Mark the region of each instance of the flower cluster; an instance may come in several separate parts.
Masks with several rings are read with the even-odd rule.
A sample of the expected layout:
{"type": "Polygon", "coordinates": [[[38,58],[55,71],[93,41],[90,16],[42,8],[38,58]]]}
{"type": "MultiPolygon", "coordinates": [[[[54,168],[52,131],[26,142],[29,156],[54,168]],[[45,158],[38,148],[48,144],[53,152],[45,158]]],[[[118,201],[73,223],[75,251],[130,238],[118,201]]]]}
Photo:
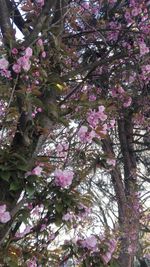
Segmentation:
{"type": "Polygon", "coordinates": [[[19,73],[20,73],[22,69],[26,72],[28,72],[31,66],[31,63],[30,58],[31,58],[33,53],[32,48],[29,47],[25,49],[25,51],[24,56],[21,57],[17,59],[17,62],[15,64],[14,63],[12,68],[14,72],[18,74],[19,73]]]}
{"type": "Polygon", "coordinates": [[[91,236],[86,238],[86,239],[79,241],[80,245],[84,248],[87,248],[89,250],[95,250],[97,247],[97,238],[93,235],[91,236]]]}
{"type": "Polygon", "coordinates": [[[56,185],[61,187],[64,188],[71,185],[73,179],[74,173],[72,171],[68,170],[64,170],[56,169],[54,174],[55,178],[55,183],[56,185]]]}
{"type": "Polygon", "coordinates": [[[10,221],[11,217],[9,212],[7,211],[6,210],[6,205],[4,204],[5,205],[1,205],[0,208],[0,223],[8,223],[6,222],[10,221]]]}
{"type": "Polygon", "coordinates": [[[124,89],[120,86],[117,87],[112,89],[110,93],[111,93],[111,96],[120,100],[123,102],[123,107],[127,108],[127,107],[131,106],[132,100],[132,98],[128,95],[127,94],[124,89]]]}
{"type": "Polygon", "coordinates": [[[80,141],[85,143],[88,142],[90,143],[92,140],[96,135],[94,131],[92,130],[93,131],[88,131],[88,127],[86,126],[81,126],[78,132],[78,134],[77,134],[80,140],[80,141]]]}
{"type": "Polygon", "coordinates": [[[92,110],[88,113],[87,120],[90,126],[94,128],[100,123],[98,122],[102,122],[106,121],[107,117],[108,116],[104,113],[105,107],[101,105],[101,106],[98,107],[98,111],[92,110]]]}
{"type": "Polygon", "coordinates": [[[117,242],[115,239],[111,239],[104,244],[107,245],[107,252],[105,253],[101,256],[103,261],[105,264],[109,263],[112,258],[112,256],[115,250],[116,250],[117,242]]]}
{"type": "Polygon", "coordinates": [[[6,78],[10,78],[11,77],[10,72],[8,69],[9,65],[9,63],[4,57],[0,59],[0,75],[6,77],[6,78]]]}

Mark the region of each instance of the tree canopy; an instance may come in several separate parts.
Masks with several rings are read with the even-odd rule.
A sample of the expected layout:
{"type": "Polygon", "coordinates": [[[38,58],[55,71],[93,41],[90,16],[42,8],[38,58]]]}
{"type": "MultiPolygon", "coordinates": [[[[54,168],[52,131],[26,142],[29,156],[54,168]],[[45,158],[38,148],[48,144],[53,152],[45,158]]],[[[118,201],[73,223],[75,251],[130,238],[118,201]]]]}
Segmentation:
{"type": "Polygon", "coordinates": [[[138,262],[148,264],[150,257],[148,245],[149,231],[149,218],[148,201],[150,189],[149,184],[150,163],[149,159],[150,137],[150,20],[150,1],[144,0],[76,0],[0,0],[0,146],[0,266],[44,267],[48,266],[57,267],[71,266],[90,267],[135,267],[138,262]]]}

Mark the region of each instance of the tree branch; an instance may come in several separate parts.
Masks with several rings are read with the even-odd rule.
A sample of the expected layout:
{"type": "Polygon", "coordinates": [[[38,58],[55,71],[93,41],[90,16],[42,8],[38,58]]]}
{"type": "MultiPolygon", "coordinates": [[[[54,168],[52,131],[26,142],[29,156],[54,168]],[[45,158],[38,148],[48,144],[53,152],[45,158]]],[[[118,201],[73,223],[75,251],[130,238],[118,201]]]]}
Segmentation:
{"type": "Polygon", "coordinates": [[[10,45],[10,40],[13,35],[13,29],[11,24],[9,15],[8,8],[6,4],[6,1],[4,0],[0,0],[0,25],[1,31],[4,39],[4,43],[8,48],[10,45]]]}

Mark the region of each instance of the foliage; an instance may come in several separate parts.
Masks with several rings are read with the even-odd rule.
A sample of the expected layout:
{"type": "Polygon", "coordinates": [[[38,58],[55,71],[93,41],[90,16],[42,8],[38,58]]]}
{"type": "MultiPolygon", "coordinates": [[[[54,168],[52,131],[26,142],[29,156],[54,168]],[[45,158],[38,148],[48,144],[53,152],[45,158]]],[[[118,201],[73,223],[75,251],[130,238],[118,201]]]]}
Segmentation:
{"type": "Polygon", "coordinates": [[[149,132],[150,128],[149,109],[150,96],[149,87],[150,78],[149,35],[150,31],[149,16],[149,1],[143,0],[116,0],[86,1],[50,0],[20,1],[0,0],[0,9],[1,43],[0,72],[0,186],[1,190],[0,201],[0,266],[21,266],[30,267],[51,266],[58,267],[69,266],[94,267],[98,266],[125,267],[132,267],[135,259],[148,254],[146,232],[150,231],[147,223],[148,211],[144,210],[146,206],[145,201],[149,192],[149,149],[150,145],[149,132]],[[18,29],[23,36],[19,36],[18,29]],[[140,238],[144,232],[144,239],[140,238]]]}

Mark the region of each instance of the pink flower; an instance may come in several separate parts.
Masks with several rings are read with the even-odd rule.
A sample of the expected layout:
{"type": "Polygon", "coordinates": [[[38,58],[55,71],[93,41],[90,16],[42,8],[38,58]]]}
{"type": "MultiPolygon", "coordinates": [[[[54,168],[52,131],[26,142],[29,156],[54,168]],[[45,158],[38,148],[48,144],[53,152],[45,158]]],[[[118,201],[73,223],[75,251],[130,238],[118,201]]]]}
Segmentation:
{"type": "Polygon", "coordinates": [[[24,71],[28,72],[31,66],[31,62],[29,61],[25,61],[23,65],[22,64],[22,69],[23,67],[24,71]]]}
{"type": "Polygon", "coordinates": [[[115,119],[111,119],[113,120],[110,120],[110,128],[113,128],[114,127],[116,122],[115,119]]]}
{"type": "Polygon", "coordinates": [[[94,128],[96,127],[99,122],[99,120],[101,121],[105,121],[107,119],[107,115],[105,114],[104,113],[105,107],[101,105],[101,106],[98,107],[98,111],[97,112],[94,110],[92,110],[88,113],[87,120],[91,127],[92,126],[94,128]]]}
{"type": "Polygon", "coordinates": [[[78,134],[77,134],[81,141],[84,141],[86,135],[88,131],[88,127],[86,126],[81,126],[78,132],[78,134]]]}
{"type": "Polygon", "coordinates": [[[18,49],[17,48],[13,48],[11,52],[12,52],[13,55],[17,55],[18,53],[18,49]]]}
{"type": "Polygon", "coordinates": [[[41,47],[43,47],[43,40],[42,39],[38,39],[37,44],[38,45],[41,47]]]}
{"type": "Polygon", "coordinates": [[[113,166],[117,165],[116,164],[116,160],[114,159],[107,159],[107,161],[106,161],[108,165],[113,166]]]}
{"type": "Polygon", "coordinates": [[[44,7],[44,0],[36,0],[36,3],[42,7],[43,5],[44,7]]]}
{"type": "Polygon", "coordinates": [[[23,70],[27,72],[27,70],[28,72],[31,66],[31,62],[29,61],[29,57],[26,56],[22,56],[24,57],[20,57],[17,61],[17,64],[21,65],[19,66],[23,68],[23,70]]]}
{"type": "Polygon", "coordinates": [[[96,96],[92,94],[92,95],[89,96],[89,101],[95,101],[96,100],[96,96]]]}
{"type": "Polygon", "coordinates": [[[105,121],[107,119],[107,115],[105,114],[104,113],[105,107],[103,106],[99,106],[98,109],[98,113],[97,111],[98,117],[101,121],[105,121]]]}
{"type": "Polygon", "coordinates": [[[44,231],[46,228],[46,224],[42,224],[40,230],[40,232],[44,231]]]}
{"type": "Polygon", "coordinates": [[[32,48],[28,47],[29,48],[26,48],[25,52],[25,56],[29,58],[32,56],[33,52],[32,48]]]}
{"type": "Polygon", "coordinates": [[[140,49],[140,55],[142,56],[148,53],[149,53],[149,49],[146,45],[145,42],[141,42],[139,45],[140,49]]]}
{"type": "Polygon", "coordinates": [[[96,111],[94,110],[93,112],[92,110],[88,113],[87,120],[88,122],[91,127],[95,128],[97,125],[99,121],[99,117],[96,111]]]}
{"type": "Polygon", "coordinates": [[[73,218],[74,217],[73,214],[65,213],[67,214],[63,215],[62,220],[65,221],[71,221],[73,218]]]}
{"type": "Polygon", "coordinates": [[[19,73],[21,72],[21,66],[18,64],[14,64],[12,68],[14,72],[18,74],[19,73]]]}
{"type": "Polygon", "coordinates": [[[46,52],[44,50],[41,55],[43,57],[41,58],[46,58],[46,52]]]}
{"type": "Polygon", "coordinates": [[[6,205],[4,204],[5,205],[1,205],[0,208],[0,214],[3,214],[6,210],[6,205]]]}
{"type": "Polygon", "coordinates": [[[103,260],[104,263],[106,264],[110,261],[112,257],[112,253],[108,251],[106,254],[101,256],[103,260]]]}
{"type": "Polygon", "coordinates": [[[132,9],[131,13],[133,17],[137,16],[142,10],[138,9],[140,8],[134,7],[136,8],[132,9]]]}
{"type": "Polygon", "coordinates": [[[90,132],[88,132],[88,127],[86,126],[81,126],[81,127],[78,132],[78,134],[77,134],[81,142],[91,142],[92,140],[96,135],[94,131],[93,130],[90,132]]]}
{"type": "Polygon", "coordinates": [[[0,70],[6,70],[8,68],[9,64],[9,63],[5,58],[1,58],[0,61],[0,70]]]}
{"type": "Polygon", "coordinates": [[[35,167],[32,171],[31,174],[34,175],[40,176],[43,169],[39,166],[35,167]]]}
{"type": "Polygon", "coordinates": [[[37,262],[36,264],[36,259],[34,257],[34,259],[27,261],[27,267],[38,267],[37,262]]]}
{"type": "Polygon", "coordinates": [[[125,101],[123,104],[124,107],[129,107],[130,106],[132,102],[132,98],[129,96],[125,101]]]}
{"type": "Polygon", "coordinates": [[[97,240],[95,236],[91,236],[89,237],[88,237],[84,240],[83,240],[80,242],[82,246],[82,247],[86,248],[90,250],[95,250],[97,245],[97,240]]]}
{"type": "Polygon", "coordinates": [[[43,111],[42,108],[37,108],[37,112],[41,113],[43,111]]]}
{"type": "Polygon", "coordinates": [[[28,224],[28,227],[27,225],[23,232],[19,233],[21,232],[17,232],[15,235],[15,237],[20,238],[24,237],[26,234],[30,233],[31,229],[31,228],[28,224]]]}
{"type": "Polygon", "coordinates": [[[74,173],[73,172],[69,170],[65,170],[63,171],[59,169],[57,169],[54,174],[55,176],[55,183],[56,185],[61,187],[63,188],[67,186],[70,186],[72,182],[74,173]]]}
{"type": "Polygon", "coordinates": [[[6,222],[10,221],[11,217],[9,212],[7,211],[6,210],[6,205],[4,204],[5,205],[1,205],[0,208],[0,222],[3,223],[8,223],[6,222]]]}

